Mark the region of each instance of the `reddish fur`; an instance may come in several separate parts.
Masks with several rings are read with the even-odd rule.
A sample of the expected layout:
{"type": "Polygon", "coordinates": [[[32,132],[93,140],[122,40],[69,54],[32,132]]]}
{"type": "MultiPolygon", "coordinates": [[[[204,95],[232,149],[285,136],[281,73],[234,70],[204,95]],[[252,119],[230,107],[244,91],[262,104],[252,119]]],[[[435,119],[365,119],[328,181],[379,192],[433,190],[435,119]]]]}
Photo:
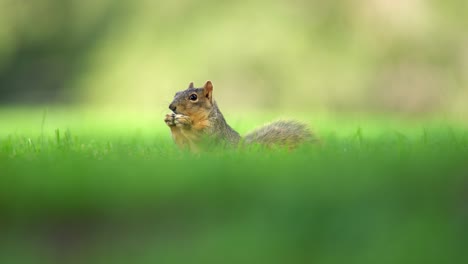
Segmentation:
{"type": "Polygon", "coordinates": [[[208,119],[208,112],[188,112],[188,116],[190,117],[191,123],[187,128],[183,127],[172,126],[170,127],[173,139],[177,145],[181,148],[190,148],[193,152],[198,150],[196,143],[200,138],[203,133],[204,129],[210,126],[210,123],[208,119]]]}
{"type": "Polygon", "coordinates": [[[192,129],[196,131],[200,131],[210,126],[210,123],[208,119],[208,112],[206,111],[202,111],[200,112],[189,112],[188,116],[191,118],[192,122],[192,129]]]}

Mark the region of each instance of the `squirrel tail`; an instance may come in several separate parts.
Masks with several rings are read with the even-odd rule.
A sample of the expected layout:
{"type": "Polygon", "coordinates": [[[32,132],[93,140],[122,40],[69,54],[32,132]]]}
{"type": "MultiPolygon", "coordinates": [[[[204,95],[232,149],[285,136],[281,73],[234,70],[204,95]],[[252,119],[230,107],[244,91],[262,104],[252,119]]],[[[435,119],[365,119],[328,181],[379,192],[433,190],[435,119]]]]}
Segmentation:
{"type": "Polygon", "coordinates": [[[244,144],[259,144],[267,146],[277,146],[294,148],[302,143],[315,141],[313,134],[308,128],[306,124],[291,120],[284,120],[282,121],[277,121],[266,125],[255,130],[248,134],[244,138],[244,144]]]}

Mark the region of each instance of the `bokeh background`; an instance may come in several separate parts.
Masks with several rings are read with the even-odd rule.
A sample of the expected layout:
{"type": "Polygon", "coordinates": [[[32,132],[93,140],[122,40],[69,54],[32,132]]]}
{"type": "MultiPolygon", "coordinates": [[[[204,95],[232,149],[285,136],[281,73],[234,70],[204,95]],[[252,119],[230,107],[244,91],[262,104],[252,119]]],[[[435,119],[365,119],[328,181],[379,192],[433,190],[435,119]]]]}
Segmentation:
{"type": "Polygon", "coordinates": [[[218,1],[210,0],[0,0],[0,263],[329,263],[468,263],[468,118],[468,0],[259,0],[218,1]],[[185,88],[193,80],[200,87],[208,78],[214,82],[214,95],[230,125],[242,135],[264,122],[283,116],[306,122],[324,144],[306,145],[296,151],[265,151],[261,149],[216,150],[198,155],[178,151],[163,120],[175,92],[185,88]]]}
{"type": "Polygon", "coordinates": [[[42,0],[38,1],[0,0],[0,105],[41,105],[104,106],[134,109],[166,109],[175,91],[185,88],[191,80],[200,86],[209,78],[215,85],[215,95],[225,111],[255,110],[264,111],[287,109],[305,111],[387,113],[414,116],[441,115],[449,117],[465,116],[468,112],[468,18],[468,2],[463,0],[348,0],[334,1],[304,0],[174,1],[152,0],[127,1],[123,0],[42,0]]]}

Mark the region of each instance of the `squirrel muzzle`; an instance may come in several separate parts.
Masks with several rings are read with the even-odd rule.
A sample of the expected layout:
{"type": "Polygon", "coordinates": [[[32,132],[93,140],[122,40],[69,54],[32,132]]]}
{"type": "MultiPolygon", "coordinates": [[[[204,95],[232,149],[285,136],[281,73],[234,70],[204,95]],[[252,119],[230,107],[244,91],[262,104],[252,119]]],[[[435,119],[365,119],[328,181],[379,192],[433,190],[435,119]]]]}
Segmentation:
{"type": "Polygon", "coordinates": [[[177,107],[172,103],[169,105],[169,109],[173,111],[175,114],[176,112],[177,107]]]}

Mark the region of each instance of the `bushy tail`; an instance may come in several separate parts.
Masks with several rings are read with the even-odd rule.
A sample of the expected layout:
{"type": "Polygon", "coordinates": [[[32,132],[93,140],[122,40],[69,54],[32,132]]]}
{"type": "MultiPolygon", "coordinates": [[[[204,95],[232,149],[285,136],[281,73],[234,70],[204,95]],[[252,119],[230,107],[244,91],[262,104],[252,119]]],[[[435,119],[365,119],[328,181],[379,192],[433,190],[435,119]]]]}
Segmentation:
{"type": "Polygon", "coordinates": [[[314,140],[314,136],[308,128],[306,124],[295,121],[289,120],[284,121],[277,121],[264,126],[257,129],[247,134],[244,138],[244,144],[259,144],[269,146],[277,145],[278,146],[291,147],[295,147],[302,143],[314,140]]]}

